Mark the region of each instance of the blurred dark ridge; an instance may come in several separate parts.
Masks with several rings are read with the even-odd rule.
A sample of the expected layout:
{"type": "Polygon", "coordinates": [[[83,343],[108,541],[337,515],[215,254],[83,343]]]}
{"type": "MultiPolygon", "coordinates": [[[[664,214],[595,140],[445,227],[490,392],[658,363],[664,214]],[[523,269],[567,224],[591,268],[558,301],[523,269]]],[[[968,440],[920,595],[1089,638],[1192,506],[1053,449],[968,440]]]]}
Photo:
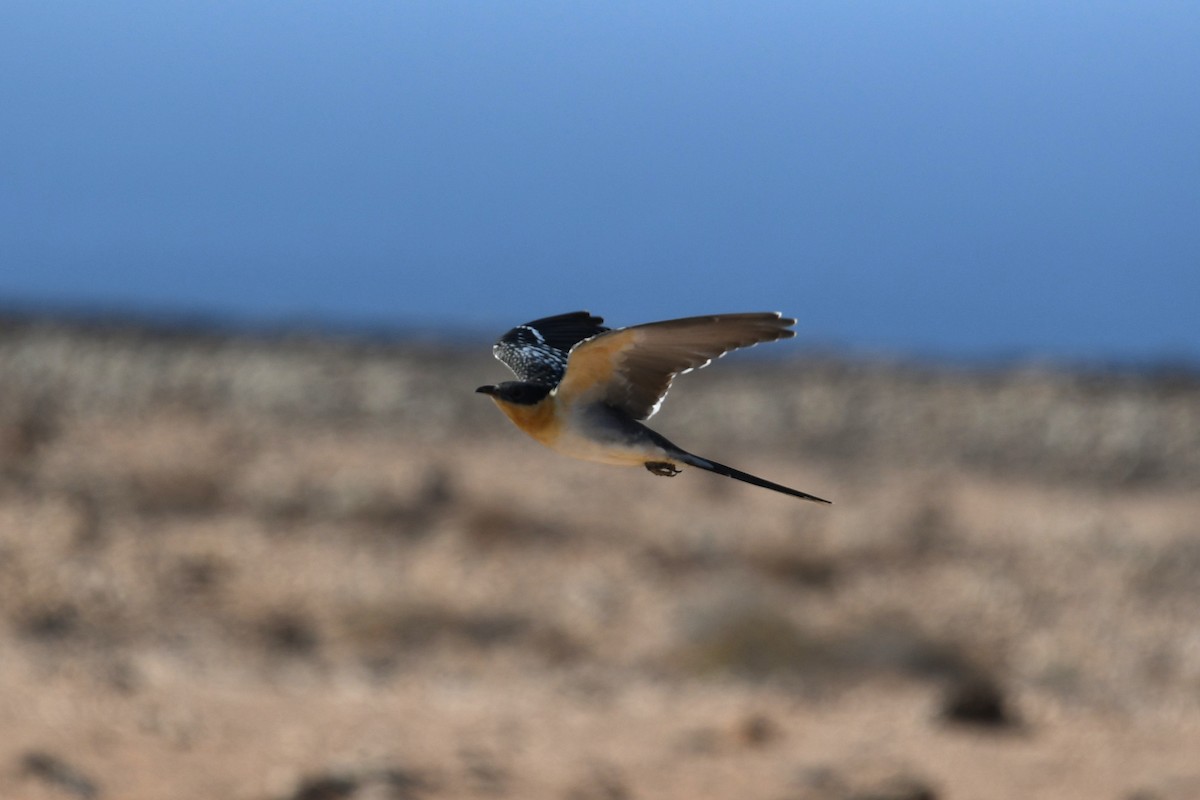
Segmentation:
{"type": "MultiPolygon", "coordinates": [[[[713,455],[747,447],[785,457],[800,455],[868,468],[903,465],[974,469],[1016,477],[1129,486],[1200,486],[1200,372],[1183,365],[1134,368],[1074,368],[1035,362],[979,367],[852,358],[810,353],[786,361],[734,360],[680,379],[688,390],[674,393],[657,428],[713,455]]],[[[472,392],[474,387],[507,374],[491,357],[487,337],[438,338],[427,331],[211,327],[202,320],[26,315],[0,314],[0,410],[38,408],[56,420],[95,415],[139,415],[166,408],[236,420],[274,419],[287,424],[382,426],[393,434],[424,438],[508,433],[491,407],[472,392]]]]}
{"type": "Polygon", "coordinates": [[[121,309],[25,306],[0,304],[0,333],[30,327],[70,329],[107,337],[188,339],[199,341],[216,341],[234,338],[266,341],[315,339],[339,341],[347,345],[367,348],[380,345],[434,343],[444,346],[475,346],[491,340],[493,333],[468,326],[451,329],[447,326],[381,323],[369,321],[351,323],[299,316],[279,318],[267,321],[242,319],[213,313],[168,311],[132,311],[121,309]]]}

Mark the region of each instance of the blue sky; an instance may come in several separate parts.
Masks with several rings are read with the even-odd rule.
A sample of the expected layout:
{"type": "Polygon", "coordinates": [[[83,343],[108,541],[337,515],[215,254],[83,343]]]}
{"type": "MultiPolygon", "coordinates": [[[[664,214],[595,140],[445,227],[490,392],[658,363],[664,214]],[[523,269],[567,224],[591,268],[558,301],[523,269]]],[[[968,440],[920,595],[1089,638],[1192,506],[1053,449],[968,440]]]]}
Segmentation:
{"type": "Polygon", "coordinates": [[[585,307],[619,324],[718,311],[778,309],[798,317],[803,341],[859,351],[966,358],[1024,355],[1083,360],[1200,359],[1200,5],[1190,2],[751,3],[69,2],[13,0],[0,32],[0,306],[196,314],[244,322],[451,326],[487,331],[545,314],[585,307]]]}

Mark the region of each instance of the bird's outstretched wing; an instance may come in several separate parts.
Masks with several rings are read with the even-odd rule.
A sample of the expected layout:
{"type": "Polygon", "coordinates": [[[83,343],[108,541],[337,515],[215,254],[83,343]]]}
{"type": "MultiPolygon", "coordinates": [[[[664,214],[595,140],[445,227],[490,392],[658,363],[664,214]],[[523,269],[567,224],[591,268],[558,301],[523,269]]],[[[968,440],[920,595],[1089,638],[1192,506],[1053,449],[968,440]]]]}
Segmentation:
{"type": "Polygon", "coordinates": [[[570,351],[566,372],[557,389],[558,396],[566,400],[579,400],[592,397],[623,410],[636,420],[648,419],[657,411],[675,375],[702,367],[731,350],[794,336],[795,319],[783,318],[776,311],[696,317],[644,324],[607,332],[583,341],[570,351]]]}
{"type": "Polygon", "coordinates": [[[531,321],[507,331],[495,344],[493,350],[495,357],[511,369],[520,381],[553,387],[561,381],[568,362],[568,354],[575,345],[584,340],[610,330],[602,325],[603,319],[584,310],[531,321]]]}

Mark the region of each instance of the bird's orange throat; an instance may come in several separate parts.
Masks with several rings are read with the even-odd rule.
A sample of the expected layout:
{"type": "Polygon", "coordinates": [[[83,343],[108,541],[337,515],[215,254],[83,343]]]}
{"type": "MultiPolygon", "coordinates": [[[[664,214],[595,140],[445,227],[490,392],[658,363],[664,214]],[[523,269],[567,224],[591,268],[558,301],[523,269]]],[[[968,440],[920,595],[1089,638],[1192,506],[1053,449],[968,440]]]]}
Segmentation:
{"type": "Polygon", "coordinates": [[[533,405],[512,403],[492,395],[493,401],[506,416],[520,429],[532,437],[545,444],[549,444],[557,438],[560,428],[560,423],[555,414],[555,402],[553,398],[548,397],[533,405]]]}

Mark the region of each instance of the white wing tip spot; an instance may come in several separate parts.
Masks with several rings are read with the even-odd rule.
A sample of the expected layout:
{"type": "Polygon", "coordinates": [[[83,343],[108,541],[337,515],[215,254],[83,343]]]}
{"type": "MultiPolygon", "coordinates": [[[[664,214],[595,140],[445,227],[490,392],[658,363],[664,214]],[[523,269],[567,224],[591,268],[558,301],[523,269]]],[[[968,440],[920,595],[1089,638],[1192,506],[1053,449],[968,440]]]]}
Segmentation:
{"type": "Polygon", "coordinates": [[[545,339],[541,332],[535,328],[527,325],[521,325],[518,329],[528,331],[533,334],[533,335],[539,344],[545,344],[545,339]]]}

